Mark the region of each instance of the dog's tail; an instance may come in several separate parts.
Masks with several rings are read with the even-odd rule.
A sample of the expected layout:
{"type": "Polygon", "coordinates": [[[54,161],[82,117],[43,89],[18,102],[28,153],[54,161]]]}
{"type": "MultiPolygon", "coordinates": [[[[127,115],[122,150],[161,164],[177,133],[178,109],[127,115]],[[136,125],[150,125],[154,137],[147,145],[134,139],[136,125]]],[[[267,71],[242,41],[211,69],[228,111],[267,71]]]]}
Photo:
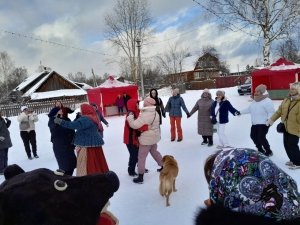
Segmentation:
{"type": "Polygon", "coordinates": [[[161,180],[160,185],[159,191],[160,191],[161,196],[165,196],[170,194],[172,191],[173,185],[171,181],[164,179],[166,180],[162,179],[164,180],[161,180]]]}

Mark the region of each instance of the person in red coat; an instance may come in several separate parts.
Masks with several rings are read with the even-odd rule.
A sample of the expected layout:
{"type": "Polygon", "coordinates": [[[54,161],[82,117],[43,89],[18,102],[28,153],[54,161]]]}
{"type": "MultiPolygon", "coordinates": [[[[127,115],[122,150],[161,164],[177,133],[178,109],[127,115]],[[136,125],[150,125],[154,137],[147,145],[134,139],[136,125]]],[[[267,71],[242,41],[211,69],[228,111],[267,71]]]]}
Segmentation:
{"type": "Polygon", "coordinates": [[[137,176],[137,173],[135,172],[135,168],[138,161],[138,156],[139,144],[138,137],[141,133],[142,132],[148,129],[148,125],[145,125],[141,128],[136,130],[130,127],[127,118],[129,114],[129,113],[133,113],[135,119],[138,118],[140,112],[139,107],[139,100],[137,99],[129,99],[127,103],[128,111],[125,119],[124,132],[123,139],[123,143],[126,144],[129,153],[128,172],[129,176],[137,176]]]}

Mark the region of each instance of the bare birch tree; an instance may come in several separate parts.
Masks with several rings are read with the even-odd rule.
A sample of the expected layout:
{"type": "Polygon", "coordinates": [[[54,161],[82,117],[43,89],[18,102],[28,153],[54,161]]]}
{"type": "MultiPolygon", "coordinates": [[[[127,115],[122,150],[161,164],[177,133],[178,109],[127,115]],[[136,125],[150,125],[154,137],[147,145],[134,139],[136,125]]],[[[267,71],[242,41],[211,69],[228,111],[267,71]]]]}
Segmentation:
{"type": "Polygon", "coordinates": [[[263,61],[264,65],[270,65],[270,48],[272,41],[285,37],[292,28],[299,22],[300,10],[300,0],[205,0],[206,4],[196,0],[193,0],[208,11],[210,13],[219,19],[227,27],[233,30],[245,31],[249,35],[253,35],[253,31],[247,32],[244,28],[250,27],[259,28],[257,36],[263,38],[263,61]]]}
{"type": "Polygon", "coordinates": [[[117,2],[113,9],[113,11],[105,16],[105,21],[107,29],[106,34],[107,39],[115,46],[122,50],[126,55],[130,63],[131,76],[134,81],[137,79],[137,57],[136,41],[138,37],[141,39],[142,43],[149,37],[150,15],[148,8],[147,0],[117,0],[117,2]]]}

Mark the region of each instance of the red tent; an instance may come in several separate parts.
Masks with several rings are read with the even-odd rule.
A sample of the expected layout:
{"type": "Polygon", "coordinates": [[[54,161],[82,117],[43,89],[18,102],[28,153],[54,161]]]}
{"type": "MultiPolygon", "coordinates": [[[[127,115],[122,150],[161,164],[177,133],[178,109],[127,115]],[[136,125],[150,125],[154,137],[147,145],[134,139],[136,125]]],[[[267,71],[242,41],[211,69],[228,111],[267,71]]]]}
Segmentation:
{"type": "Polygon", "coordinates": [[[300,73],[300,64],[295,64],[292,62],[288,61],[281,57],[279,60],[267,67],[261,68],[263,69],[254,70],[251,75],[252,75],[252,92],[260,84],[266,84],[271,99],[283,99],[287,94],[288,89],[290,84],[298,80],[298,73],[300,73]]]}
{"type": "Polygon", "coordinates": [[[98,106],[102,111],[103,115],[107,116],[116,115],[118,114],[117,108],[115,104],[116,99],[119,94],[123,95],[125,93],[131,97],[131,98],[135,98],[138,99],[138,86],[136,85],[124,83],[117,80],[110,76],[104,83],[99,86],[94,88],[87,91],[88,101],[97,104],[98,106]]]}

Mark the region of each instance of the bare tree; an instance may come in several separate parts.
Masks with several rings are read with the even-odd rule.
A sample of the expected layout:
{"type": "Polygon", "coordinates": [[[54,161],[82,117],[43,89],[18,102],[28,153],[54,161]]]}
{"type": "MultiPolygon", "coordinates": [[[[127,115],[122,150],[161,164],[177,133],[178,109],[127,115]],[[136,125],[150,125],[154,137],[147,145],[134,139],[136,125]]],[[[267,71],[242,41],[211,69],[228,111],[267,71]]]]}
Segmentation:
{"type": "Polygon", "coordinates": [[[170,74],[181,73],[184,61],[184,59],[190,55],[188,50],[187,48],[179,47],[177,43],[173,45],[169,45],[169,49],[163,54],[157,56],[157,62],[161,69],[164,74],[170,74]]]}
{"type": "Polygon", "coordinates": [[[14,68],[11,72],[8,77],[7,84],[9,90],[11,90],[18,86],[21,83],[28,77],[28,72],[26,68],[22,67],[17,67],[19,68],[14,68]]]}
{"type": "Polygon", "coordinates": [[[224,26],[236,31],[243,31],[249,35],[253,35],[253,30],[251,33],[246,31],[244,28],[249,27],[259,28],[259,32],[256,37],[262,37],[264,42],[263,45],[263,60],[265,66],[270,64],[270,49],[271,43],[275,40],[286,36],[291,29],[299,23],[300,1],[298,0],[206,0],[206,5],[195,0],[193,0],[201,6],[205,8],[208,12],[220,19],[224,26]]]}
{"type": "Polygon", "coordinates": [[[276,49],[277,55],[293,62],[299,63],[300,61],[300,59],[299,48],[298,48],[295,40],[291,38],[290,38],[286,41],[284,41],[279,44],[276,49]]]}
{"type": "Polygon", "coordinates": [[[130,65],[130,71],[132,79],[135,80],[137,79],[137,60],[136,41],[138,37],[143,42],[149,37],[150,15],[148,8],[147,0],[118,0],[115,6],[113,9],[112,13],[106,15],[105,20],[107,29],[106,34],[107,39],[115,46],[122,50],[126,55],[129,61],[130,65]]]}
{"type": "Polygon", "coordinates": [[[6,94],[8,91],[8,77],[10,73],[15,69],[14,64],[11,59],[7,52],[0,52],[0,71],[1,79],[5,87],[6,94]]]}

